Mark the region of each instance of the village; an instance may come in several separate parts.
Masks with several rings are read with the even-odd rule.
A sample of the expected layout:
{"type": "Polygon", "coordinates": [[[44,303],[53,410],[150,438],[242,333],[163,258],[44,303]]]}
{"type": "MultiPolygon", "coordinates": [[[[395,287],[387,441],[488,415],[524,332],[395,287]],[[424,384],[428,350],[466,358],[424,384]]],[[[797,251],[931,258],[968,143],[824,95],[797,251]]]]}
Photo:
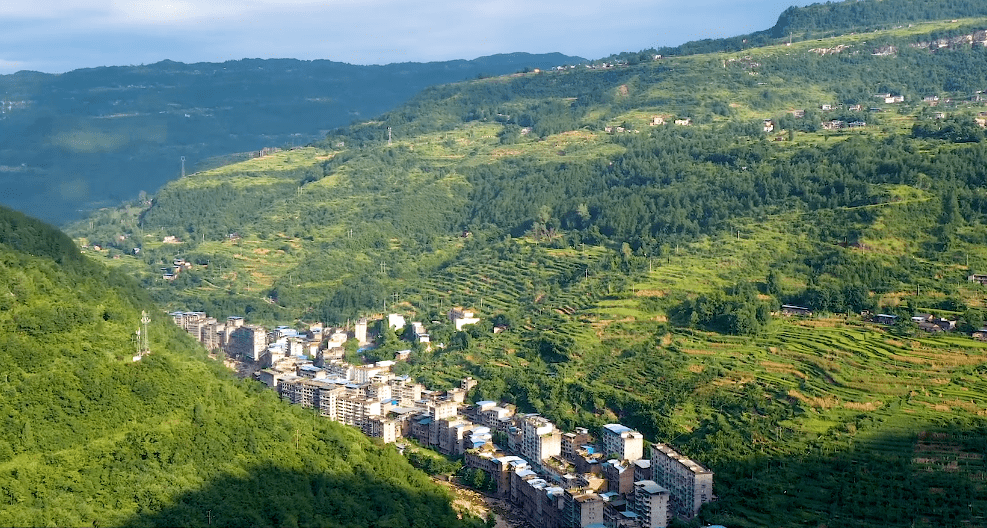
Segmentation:
{"type": "MultiPolygon", "coordinates": [[[[618,423],[604,425],[598,432],[578,427],[573,431],[562,431],[542,415],[518,413],[514,406],[491,401],[467,402],[466,396],[478,381],[468,377],[447,390],[429,390],[409,377],[391,372],[397,362],[409,359],[412,349],[399,351],[395,359],[360,365],[345,362],[346,344],[351,340],[363,348],[373,346],[367,328],[394,329],[412,327],[412,340],[427,348],[432,346],[423,323],[407,323],[401,314],[391,314],[374,321],[359,319],[350,330],[326,328],[316,323],[303,332],[283,325],[269,332],[234,315],[221,322],[202,312],[171,312],[172,320],[212,351],[220,352],[240,366],[240,371],[275,389],[284,401],[316,410],[323,417],[361,429],[366,435],[402,446],[408,439],[450,457],[462,457],[465,468],[485,472],[488,492],[511,505],[527,525],[540,528],[664,528],[675,518],[694,520],[703,504],[713,500],[713,472],[664,444],[652,443],[646,452],[643,434],[618,423]]],[[[457,330],[480,321],[470,309],[453,308],[447,316],[457,330]]]]}

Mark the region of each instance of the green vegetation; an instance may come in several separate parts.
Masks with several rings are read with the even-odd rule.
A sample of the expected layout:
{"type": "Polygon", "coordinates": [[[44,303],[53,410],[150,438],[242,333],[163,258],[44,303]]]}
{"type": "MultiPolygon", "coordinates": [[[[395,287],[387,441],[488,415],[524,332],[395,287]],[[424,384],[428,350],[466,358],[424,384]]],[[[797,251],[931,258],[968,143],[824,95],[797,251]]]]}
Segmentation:
{"type": "MultiPolygon", "coordinates": [[[[519,74],[429,88],[395,111],[332,133],[306,151],[268,157],[263,170],[243,164],[195,174],[162,188],[149,207],[104,211],[71,229],[92,255],[134,273],[154,298],[172,309],[200,309],[216,316],[241,315],[266,324],[308,319],[342,324],[355,317],[394,310],[426,323],[437,347],[414,349],[407,371],[430,387],[445,387],[467,374],[480,381],[471,397],[506,401],[547,416],[564,428],[622,422],[709,465],[717,473],[717,502],[703,510],[703,521],[743,526],[935,526],[987,518],[987,494],[980,481],[987,449],[982,441],[987,411],[984,344],[960,333],[926,334],[907,322],[917,310],[953,318],[968,332],[983,325],[984,289],[966,276],[987,269],[986,143],[979,123],[987,50],[954,37],[981,34],[987,23],[972,3],[958,2],[951,20],[761,48],[640,61],[623,66],[519,74]],[[484,321],[458,332],[442,321],[452,306],[474,307],[484,321]],[[178,256],[195,263],[171,282],[159,270],[178,256]],[[807,306],[816,314],[802,319],[778,314],[781,303],[807,306]],[[902,323],[883,327],[860,312],[896,313],[902,323]],[[832,122],[866,122],[860,127],[834,128],[832,122]]],[[[847,21],[844,9],[872,9],[876,2],[864,1],[808,10],[847,21]]],[[[858,19],[866,26],[886,27],[888,12],[858,19]]],[[[796,11],[785,16],[806,31],[816,27],[796,11]]],[[[439,472],[440,461],[416,460],[416,464],[439,472]]],[[[482,487],[482,474],[462,475],[482,487]]],[[[885,0],[887,7],[918,4],[885,0]]],[[[387,334],[385,352],[398,346],[387,334]]]]}
{"type": "Polygon", "coordinates": [[[10,526],[206,526],[212,524],[232,526],[480,526],[480,520],[459,520],[447,495],[392,448],[375,445],[362,434],[278,401],[276,394],[252,381],[239,381],[153,308],[149,330],[151,354],[135,362],[134,330],[151,301],[122,273],[82,258],[66,236],[39,222],[0,208],[0,462],[0,524],[10,526]]]}

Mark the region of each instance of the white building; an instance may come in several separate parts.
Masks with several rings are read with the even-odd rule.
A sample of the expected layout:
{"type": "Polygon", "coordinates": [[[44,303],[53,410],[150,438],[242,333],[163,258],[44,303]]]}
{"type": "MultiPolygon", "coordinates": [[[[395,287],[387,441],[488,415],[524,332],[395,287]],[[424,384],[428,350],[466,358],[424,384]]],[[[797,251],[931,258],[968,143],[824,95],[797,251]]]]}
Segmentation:
{"type": "Polygon", "coordinates": [[[605,456],[613,455],[617,460],[627,460],[632,462],[639,459],[643,458],[643,435],[638,432],[620,424],[608,424],[603,426],[602,431],[602,437],[603,451],[605,456]]]}
{"type": "Polygon", "coordinates": [[[477,323],[481,320],[475,317],[473,310],[466,310],[462,308],[453,308],[449,313],[449,319],[454,324],[457,331],[461,331],[463,326],[477,323]]]}

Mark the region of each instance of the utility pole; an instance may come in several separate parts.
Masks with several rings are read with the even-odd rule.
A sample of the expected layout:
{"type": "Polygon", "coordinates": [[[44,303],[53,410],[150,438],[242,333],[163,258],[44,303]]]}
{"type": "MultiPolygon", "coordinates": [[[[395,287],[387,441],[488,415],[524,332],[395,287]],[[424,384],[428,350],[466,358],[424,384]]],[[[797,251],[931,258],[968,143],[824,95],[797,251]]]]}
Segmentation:
{"type": "Polygon", "coordinates": [[[149,347],[149,339],[147,331],[147,326],[150,320],[149,315],[144,311],[142,311],[141,321],[143,330],[142,337],[143,338],[141,354],[142,355],[148,354],[150,352],[149,347]]]}

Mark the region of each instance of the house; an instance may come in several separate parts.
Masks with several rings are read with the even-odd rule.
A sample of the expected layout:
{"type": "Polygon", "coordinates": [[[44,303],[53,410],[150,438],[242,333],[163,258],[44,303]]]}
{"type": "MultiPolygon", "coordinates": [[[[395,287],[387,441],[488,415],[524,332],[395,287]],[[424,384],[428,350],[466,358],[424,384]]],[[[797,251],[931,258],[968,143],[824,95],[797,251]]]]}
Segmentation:
{"type": "Polygon", "coordinates": [[[763,119],[763,126],[762,130],[767,133],[774,131],[775,126],[773,122],[769,119],[765,119],[764,121],[763,119]]]}
{"type": "Polygon", "coordinates": [[[874,322],[885,325],[891,325],[895,324],[898,318],[896,315],[882,314],[878,314],[874,316],[874,322]]]}
{"type": "Polygon", "coordinates": [[[935,103],[939,101],[939,96],[935,95],[931,96],[927,96],[923,97],[923,102],[930,103],[935,103]]]}
{"type": "Polygon", "coordinates": [[[387,323],[388,327],[397,330],[401,330],[406,326],[406,322],[404,316],[397,314],[388,314],[388,318],[387,323]]]}
{"type": "Polygon", "coordinates": [[[683,126],[690,126],[691,124],[691,118],[686,118],[684,119],[678,119],[674,120],[674,124],[676,125],[683,126]]]}
{"type": "Polygon", "coordinates": [[[861,128],[866,126],[866,122],[857,120],[859,121],[855,121],[848,123],[847,127],[851,128],[861,128]]]}
{"type": "Polygon", "coordinates": [[[788,316],[812,316],[813,314],[812,310],[808,308],[792,305],[782,305],[782,314],[788,316]]]}
{"type": "Polygon", "coordinates": [[[856,104],[848,107],[848,110],[851,111],[861,111],[862,105],[858,104],[856,104]]]}
{"type": "Polygon", "coordinates": [[[806,112],[803,108],[798,110],[792,110],[791,113],[795,118],[804,118],[806,114],[806,112]]]}
{"type": "Polygon", "coordinates": [[[825,111],[829,111],[833,108],[831,104],[823,104],[821,105],[820,106],[820,110],[825,111]]]}
{"type": "Polygon", "coordinates": [[[987,285],[987,274],[973,274],[968,276],[968,280],[972,282],[976,282],[982,285],[987,285]]]}
{"type": "Polygon", "coordinates": [[[946,118],[946,114],[943,112],[936,112],[934,115],[934,119],[939,120],[945,119],[946,118]]]}
{"type": "Polygon", "coordinates": [[[665,121],[663,117],[657,116],[653,116],[651,124],[651,126],[656,126],[665,124],[665,121]]]}
{"type": "Polygon", "coordinates": [[[449,320],[454,323],[457,331],[461,331],[463,326],[477,323],[481,320],[475,317],[473,310],[466,310],[462,308],[453,308],[449,313],[449,320]]]}

